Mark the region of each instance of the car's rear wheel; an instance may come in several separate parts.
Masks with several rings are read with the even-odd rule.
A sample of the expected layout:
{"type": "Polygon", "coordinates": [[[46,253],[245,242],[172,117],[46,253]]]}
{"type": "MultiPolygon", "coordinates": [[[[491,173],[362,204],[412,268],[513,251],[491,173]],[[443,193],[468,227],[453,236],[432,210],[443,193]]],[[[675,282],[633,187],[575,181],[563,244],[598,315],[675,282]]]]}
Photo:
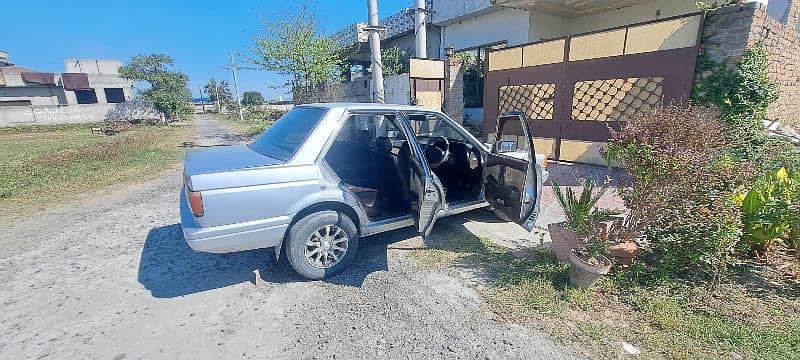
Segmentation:
{"type": "Polygon", "coordinates": [[[292,268],[303,277],[316,280],[332,276],[340,272],[348,266],[352,261],[358,248],[358,234],[356,226],[347,215],[334,211],[319,211],[307,215],[295,223],[289,230],[286,242],[286,255],[292,268]]]}

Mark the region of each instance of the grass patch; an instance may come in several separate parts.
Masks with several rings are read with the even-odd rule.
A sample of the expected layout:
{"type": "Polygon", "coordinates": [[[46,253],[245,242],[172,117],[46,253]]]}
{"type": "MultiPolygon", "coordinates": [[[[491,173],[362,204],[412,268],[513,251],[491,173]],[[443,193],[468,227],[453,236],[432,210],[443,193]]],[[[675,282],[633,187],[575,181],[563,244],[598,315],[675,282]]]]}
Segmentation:
{"type": "Polygon", "coordinates": [[[273,124],[273,122],[267,121],[245,119],[245,120],[232,119],[226,115],[214,114],[210,114],[211,117],[227,125],[235,135],[239,135],[248,139],[252,139],[258,136],[273,124]]]}
{"type": "Polygon", "coordinates": [[[709,358],[730,359],[734,353],[746,358],[761,359],[800,358],[800,291],[754,291],[751,286],[731,282],[709,289],[674,283],[651,288],[632,285],[625,281],[623,275],[606,277],[592,290],[577,289],[569,284],[569,265],[558,264],[549,249],[540,247],[514,251],[494,244],[490,241],[463,230],[441,229],[430,236],[431,249],[414,251],[413,255],[421,264],[457,271],[479,272],[487,286],[479,287],[498,313],[509,319],[525,322],[533,322],[558,338],[575,345],[577,349],[595,358],[616,358],[623,355],[622,342],[628,342],[640,349],[644,358],[705,359],[709,358]]]}
{"type": "Polygon", "coordinates": [[[192,126],[183,125],[161,126],[139,126],[114,136],[91,134],[91,128],[98,124],[81,125],[39,126],[4,129],[0,130],[0,183],[0,211],[10,214],[28,209],[50,207],[71,196],[122,182],[133,180],[169,167],[182,159],[184,151],[180,144],[192,137],[192,126]]]}

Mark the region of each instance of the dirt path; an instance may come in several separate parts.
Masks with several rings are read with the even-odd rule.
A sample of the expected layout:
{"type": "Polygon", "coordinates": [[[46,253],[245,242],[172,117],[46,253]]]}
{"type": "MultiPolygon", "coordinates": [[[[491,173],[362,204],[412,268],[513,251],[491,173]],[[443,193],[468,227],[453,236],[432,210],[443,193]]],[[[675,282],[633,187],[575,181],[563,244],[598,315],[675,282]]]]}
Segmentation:
{"type": "MultiPolygon", "coordinates": [[[[177,203],[181,177],[178,167],[155,180],[137,184],[7,227],[0,237],[0,244],[25,240],[33,246],[0,259],[0,305],[0,358],[108,359],[289,358],[442,358],[495,359],[574,358],[574,353],[536,330],[498,320],[475,292],[459,279],[421,268],[401,250],[387,249],[391,242],[412,236],[402,232],[366,239],[352,268],[327,282],[309,282],[299,279],[286,265],[275,263],[270,249],[219,255],[192,252],[182,239],[177,203]],[[254,271],[262,274],[257,281],[254,271]]],[[[216,141],[229,135],[214,120],[202,119],[198,121],[198,141],[216,141]]]]}

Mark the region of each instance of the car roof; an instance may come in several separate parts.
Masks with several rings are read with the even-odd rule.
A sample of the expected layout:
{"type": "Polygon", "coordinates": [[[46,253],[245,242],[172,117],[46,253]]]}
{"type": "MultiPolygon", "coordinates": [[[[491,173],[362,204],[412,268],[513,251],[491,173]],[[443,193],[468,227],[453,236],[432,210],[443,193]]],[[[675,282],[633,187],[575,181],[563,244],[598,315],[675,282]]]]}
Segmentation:
{"type": "Polygon", "coordinates": [[[438,112],[435,110],[418,106],[395,104],[365,103],[315,103],[311,104],[297,105],[303,107],[314,107],[332,109],[361,110],[394,110],[417,111],[425,111],[438,112]]]}

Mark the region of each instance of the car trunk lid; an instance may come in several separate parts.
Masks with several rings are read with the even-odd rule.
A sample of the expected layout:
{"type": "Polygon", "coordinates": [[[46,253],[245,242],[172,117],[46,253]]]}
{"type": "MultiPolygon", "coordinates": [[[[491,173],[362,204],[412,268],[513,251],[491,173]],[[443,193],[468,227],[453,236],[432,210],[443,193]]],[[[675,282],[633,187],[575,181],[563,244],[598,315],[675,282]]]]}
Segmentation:
{"type": "Polygon", "coordinates": [[[285,162],[261,154],[251,149],[245,145],[236,145],[232,146],[218,146],[200,149],[191,150],[186,154],[184,162],[184,173],[188,180],[197,175],[220,173],[252,168],[283,164],[285,162]]]}

